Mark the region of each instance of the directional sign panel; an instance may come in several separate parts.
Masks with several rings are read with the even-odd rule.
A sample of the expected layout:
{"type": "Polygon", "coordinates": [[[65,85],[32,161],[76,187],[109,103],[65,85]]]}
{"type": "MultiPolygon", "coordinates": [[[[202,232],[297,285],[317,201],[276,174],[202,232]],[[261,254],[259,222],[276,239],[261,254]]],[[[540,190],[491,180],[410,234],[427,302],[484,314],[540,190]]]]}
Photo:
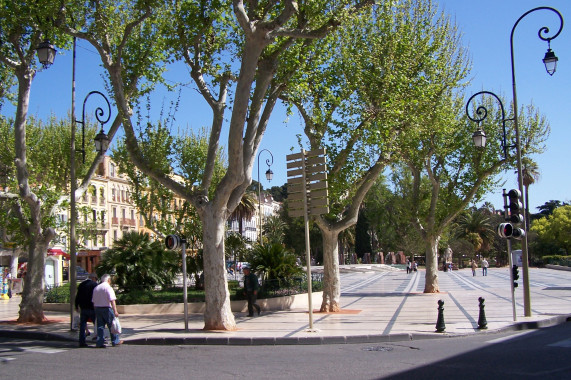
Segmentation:
{"type": "Polygon", "coordinates": [[[326,162],[325,149],[318,149],[310,151],[304,151],[286,156],[288,172],[287,171],[288,195],[288,204],[291,216],[304,216],[306,212],[310,215],[321,215],[329,212],[328,207],[328,200],[327,167],[326,162]]]}

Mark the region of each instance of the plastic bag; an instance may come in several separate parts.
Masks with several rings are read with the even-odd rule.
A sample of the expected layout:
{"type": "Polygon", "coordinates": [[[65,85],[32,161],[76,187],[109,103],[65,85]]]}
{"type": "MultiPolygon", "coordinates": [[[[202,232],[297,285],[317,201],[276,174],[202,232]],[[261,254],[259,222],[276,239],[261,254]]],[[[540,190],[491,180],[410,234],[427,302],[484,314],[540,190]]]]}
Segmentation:
{"type": "Polygon", "coordinates": [[[115,317],[113,320],[111,328],[111,333],[114,334],[121,334],[122,332],[122,330],[120,322],[118,317],[115,317]]]}
{"type": "Polygon", "coordinates": [[[74,331],[78,329],[80,325],[80,316],[78,315],[74,315],[72,323],[72,331],[74,331]]]}

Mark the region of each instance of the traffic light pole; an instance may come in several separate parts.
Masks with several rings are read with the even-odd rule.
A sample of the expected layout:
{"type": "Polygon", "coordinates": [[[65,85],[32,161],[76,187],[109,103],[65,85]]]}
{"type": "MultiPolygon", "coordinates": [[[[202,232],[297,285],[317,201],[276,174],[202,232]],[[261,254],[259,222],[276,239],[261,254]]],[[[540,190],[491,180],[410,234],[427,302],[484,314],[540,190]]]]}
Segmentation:
{"type": "Polygon", "coordinates": [[[515,292],[513,272],[512,267],[513,269],[513,261],[512,257],[511,240],[507,238],[507,245],[509,262],[510,274],[510,280],[511,294],[512,304],[513,322],[517,321],[516,307],[515,292]]]}
{"type": "MultiPolygon", "coordinates": [[[[512,304],[513,322],[517,321],[516,307],[515,294],[514,281],[512,268],[513,268],[512,250],[511,243],[511,238],[507,237],[507,249],[508,259],[510,271],[510,283],[512,304]]],[[[510,221],[510,216],[508,212],[509,208],[508,201],[508,195],[505,189],[503,189],[504,209],[504,221],[510,221]]]]}

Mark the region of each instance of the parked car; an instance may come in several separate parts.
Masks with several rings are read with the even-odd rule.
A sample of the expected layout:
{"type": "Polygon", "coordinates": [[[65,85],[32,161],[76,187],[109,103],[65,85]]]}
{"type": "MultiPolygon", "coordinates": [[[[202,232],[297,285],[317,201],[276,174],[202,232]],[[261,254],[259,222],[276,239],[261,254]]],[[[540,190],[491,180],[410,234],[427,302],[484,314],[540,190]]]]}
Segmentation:
{"type": "Polygon", "coordinates": [[[89,272],[88,272],[80,266],[77,266],[76,271],[76,278],[78,281],[82,281],[88,278],[89,272]]]}

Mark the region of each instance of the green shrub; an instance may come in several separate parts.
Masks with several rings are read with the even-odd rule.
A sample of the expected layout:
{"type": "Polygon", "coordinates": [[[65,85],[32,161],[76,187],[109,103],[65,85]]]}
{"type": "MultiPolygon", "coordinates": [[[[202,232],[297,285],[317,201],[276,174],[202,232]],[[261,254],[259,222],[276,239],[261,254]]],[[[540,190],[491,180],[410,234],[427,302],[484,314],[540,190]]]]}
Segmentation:
{"type": "Polygon", "coordinates": [[[549,264],[567,266],[571,266],[571,256],[569,255],[548,255],[542,257],[543,261],[545,264],[549,264]]]}

